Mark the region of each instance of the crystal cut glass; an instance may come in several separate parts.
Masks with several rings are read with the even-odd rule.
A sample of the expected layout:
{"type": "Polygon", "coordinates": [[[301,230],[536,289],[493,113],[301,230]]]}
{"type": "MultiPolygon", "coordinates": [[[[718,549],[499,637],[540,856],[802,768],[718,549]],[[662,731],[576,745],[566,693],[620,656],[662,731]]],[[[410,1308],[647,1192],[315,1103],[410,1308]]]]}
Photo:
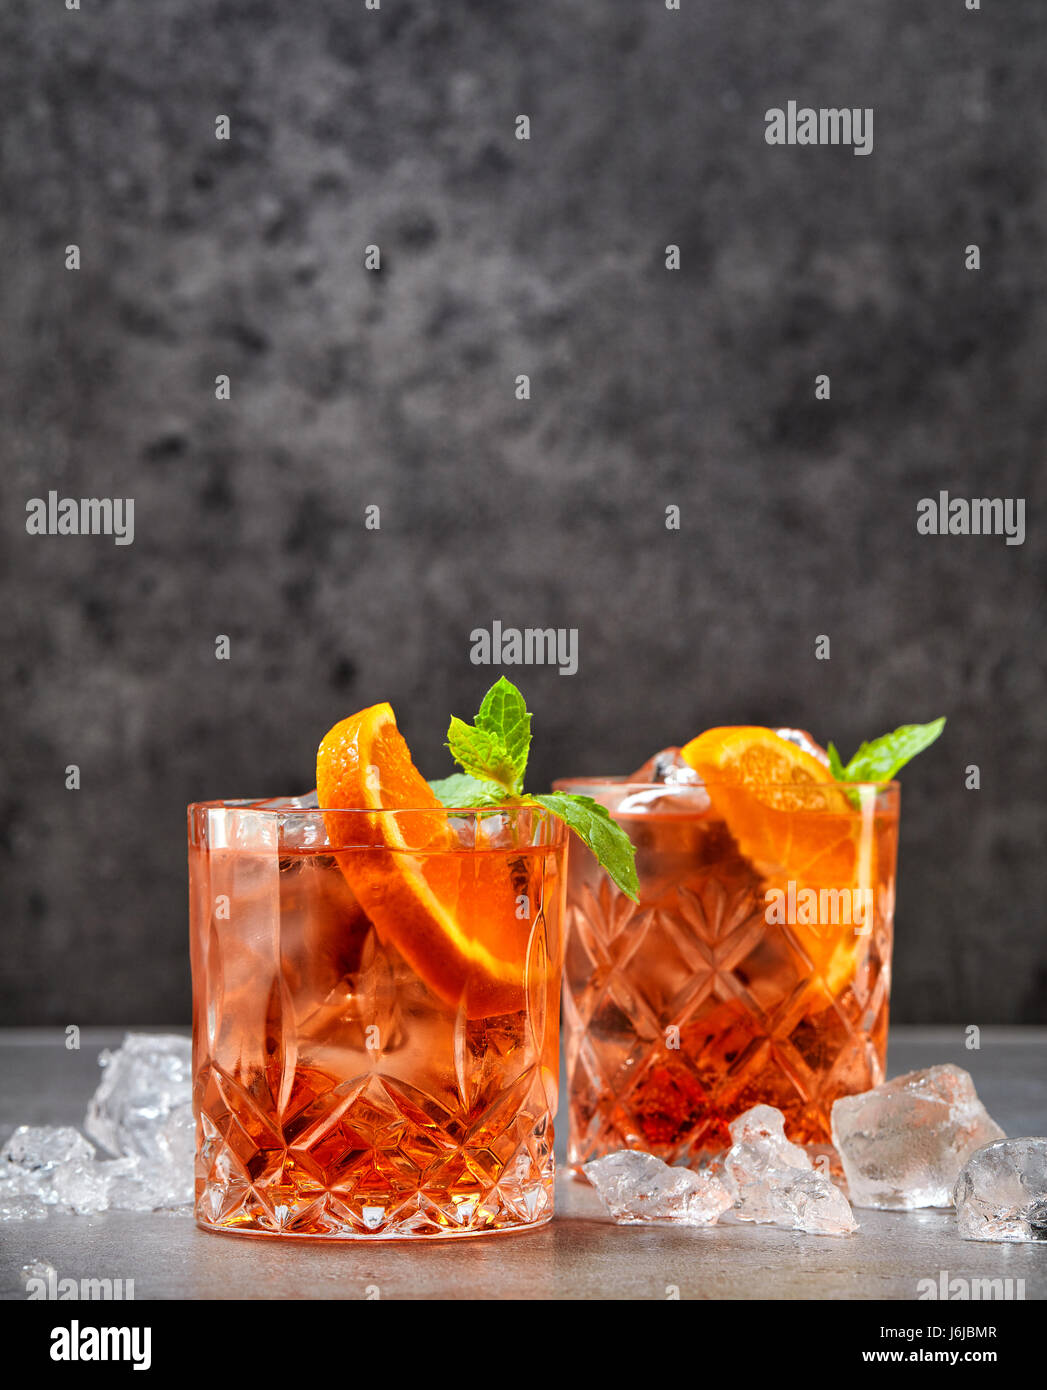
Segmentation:
{"type": "Polygon", "coordinates": [[[569,1160],[576,1167],[620,1149],[643,1149],[673,1164],[701,1165],[730,1146],[729,1123],[753,1105],[767,1104],[782,1111],[790,1140],[831,1155],[831,1107],[838,1097],[869,1089],[883,1081],[887,1034],[898,813],[898,784],[854,788],[854,814],[828,811],[817,788],[755,788],[743,809],[766,802],[771,809],[748,839],[761,847],[762,858],[743,854],[727,816],[702,788],[601,779],[558,781],[557,789],[588,794],[605,805],[636,845],[640,902],[624,897],[583,847],[572,853],[568,884],[564,1019],[570,1114],[569,1160]]]}
{"type": "Polygon", "coordinates": [[[532,808],[438,813],[440,835],[433,838],[434,812],[385,811],[381,838],[370,833],[375,812],[318,810],[302,801],[199,804],[189,807],[189,877],[194,1006],[194,1105],[197,1122],[196,1218],[204,1229],[262,1235],[360,1239],[466,1236],[537,1226],[552,1214],[565,830],[551,815],[532,808]],[[434,935],[434,917],[454,941],[434,935]]]}

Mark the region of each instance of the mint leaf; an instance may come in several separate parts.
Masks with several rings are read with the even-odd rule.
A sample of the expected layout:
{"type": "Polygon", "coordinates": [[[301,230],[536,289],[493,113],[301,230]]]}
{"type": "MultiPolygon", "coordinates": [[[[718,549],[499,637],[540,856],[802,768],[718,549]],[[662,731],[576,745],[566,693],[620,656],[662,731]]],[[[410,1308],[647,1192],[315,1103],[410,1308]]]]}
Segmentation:
{"type": "Polygon", "coordinates": [[[635,850],[625,831],[614,821],[605,807],[592,799],[583,795],[563,793],[550,793],[528,797],[559,818],[585,843],[620,890],[634,901],[638,901],[638,880],[635,865],[635,850]]]}
{"type": "Polygon", "coordinates": [[[557,817],[587,845],[619,889],[634,901],[638,901],[638,880],[635,865],[635,852],[628,836],[602,805],[583,795],[556,793],[528,796],[522,789],[531,740],[530,717],[522,694],[502,676],[488,692],[472,725],[452,716],[446,744],[463,771],[429,784],[442,804],[453,809],[482,808],[500,805],[538,805],[557,817]]]}
{"type": "Polygon", "coordinates": [[[448,729],[447,745],[454,759],[466,773],[482,781],[496,782],[506,792],[512,795],[518,793],[518,780],[515,762],[511,753],[502,741],[495,734],[466,723],[453,716],[448,729]]]}
{"type": "Polygon", "coordinates": [[[521,795],[531,739],[530,717],[522,693],[510,682],[502,676],[487,692],[472,725],[452,716],[448,732],[448,746],[456,762],[469,774],[481,781],[496,782],[511,798],[521,795]]]}
{"type": "Polygon", "coordinates": [[[829,741],[826,751],[827,751],[831,773],[836,780],[846,780],[845,769],[839,754],[833,742],[829,741]]]}
{"type": "Polygon", "coordinates": [[[882,782],[891,780],[909,761],[932,744],[940,735],[946,723],[945,716],[927,724],[902,726],[892,732],[870,742],[863,743],[844,768],[837,770],[839,759],[830,743],[829,750],[831,771],[838,780],[853,782],[882,782]]]}
{"type": "Polygon", "coordinates": [[[506,678],[500,677],[487,693],[474,720],[474,726],[498,740],[508,755],[514,773],[513,782],[522,788],[531,740],[531,718],[521,692],[506,678]]]}
{"type": "MultiPolygon", "coordinates": [[[[838,751],[833,743],[829,742],[826,750],[828,755],[831,774],[837,781],[847,781],[846,772],[838,751]]],[[[860,809],[860,799],[856,790],[849,787],[844,789],[844,794],[855,809],[860,809]]]]}
{"type": "Polygon", "coordinates": [[[497,783],[478,779],[466,773],[455,773],[445,778],[430,781],[429,785],[444,807],[455,809],[472,808],[500,805],[505,801],[505,792],[497,783]]]}

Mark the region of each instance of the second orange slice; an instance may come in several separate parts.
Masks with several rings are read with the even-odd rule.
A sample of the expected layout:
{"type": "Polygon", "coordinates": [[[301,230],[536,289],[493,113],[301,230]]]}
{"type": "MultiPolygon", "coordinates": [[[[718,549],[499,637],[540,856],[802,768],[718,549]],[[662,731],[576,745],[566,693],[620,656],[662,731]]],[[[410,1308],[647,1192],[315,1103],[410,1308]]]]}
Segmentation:
{"type": "MultiPolygon", "coordinates": [[[[875,836],[872,822],[853,806],[826,764],[769,729],[753,725],[712,728],[689,742],[682,750],[683,758],[703,777],[713,806],[723,818],[744,855],[755,865],[769,886],[787,892],[790,882],[798,895],[804,890],[843,892],[872,888],[876,880],[875,836]]],[[[864,949],[865,934],[855,934],[856,909],[867,905],[862,898],[850,898],[846,922],[794,923],[790,928],[833,995],[851,979],[864,949]]]]}
{"type": "Polygon", "coordinates": [[[824,763],[767,728],[755,726],[728,726],[708,730],[683,746],[682,757],[704,778],[710,798],[748,858],[780,871],[788,878],[808,880],[828,887],[851,886],[857,865],[860,818],[824,763]]]}

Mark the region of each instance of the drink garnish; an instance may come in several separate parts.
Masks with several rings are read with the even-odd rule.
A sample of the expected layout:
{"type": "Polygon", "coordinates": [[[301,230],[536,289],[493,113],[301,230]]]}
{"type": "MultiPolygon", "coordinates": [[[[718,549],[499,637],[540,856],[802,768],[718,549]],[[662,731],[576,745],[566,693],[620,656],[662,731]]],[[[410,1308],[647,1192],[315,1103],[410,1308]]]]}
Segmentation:
{"type": "Polygon", "coordinates": [[[877,783],[891,781],[907,763],[937,740],[944,728],[946,721],[944,716],[929,723],[905,725],[872,741],[863,742],[847,764],[843,764],[835,745],[831,741],[827,746],[830,769],[836,781],[877,783]]]}
{"type": "Polygon", "coordinates": [[[559,792],[527,795],[523,786],[531,739],[531,717],[521,692],[502,676],[487,692],[472,724],[452,716],[446,745],[463,772],[428,784],[445,807],[456,809],[487,808],[506,805],[539,806],[558,818],[583,841],[620,890],[635,902],[639,899],[634,849],[627,835],[601,804],[584,795],[559,792]]]}
{"type": "Polygon", "coordinates": [[[682,749],[682,757],[705,781],[715,802],[714,788],[720,785],[750,787],[760,803],[780,811],[817,808],[828,811],[847,812],[847,803],[835,784],[829,768],[820,760],[796,744],[761,726],[724,726],[707,730],[688,742],[682,749]]]}
{"type": "Polygon", "coordinates": [[[461,851],[443,806],[414,764],[389,704],[383,703],[358,712],[330,729],[317,752],[317,791],[332,851],[355,897],[385,943],[391,943],[436,995],[471,1019],[518,1012],[524,1005],[530,920],[516,920],[517,894],[502,853],[472,855],[461,851]]]}
{"type": "MultiPolygon", "coordinates": [[[[683,746],[683,756],[703,777],[712,805],[768,888],[794,893],[806,887],[849,891],[876,882],[876,844],[871,824],[852,807],[853,789],[838,785],[824,761],[769,729],[754,725],[710,729],[683,746]]],[[[856,959],[868,949],[868,937],[849,930],[826,930],[821,924],[790,923],[786,930],[800,945],[814,975],[830,998],[855,975],[856,959]]]]}

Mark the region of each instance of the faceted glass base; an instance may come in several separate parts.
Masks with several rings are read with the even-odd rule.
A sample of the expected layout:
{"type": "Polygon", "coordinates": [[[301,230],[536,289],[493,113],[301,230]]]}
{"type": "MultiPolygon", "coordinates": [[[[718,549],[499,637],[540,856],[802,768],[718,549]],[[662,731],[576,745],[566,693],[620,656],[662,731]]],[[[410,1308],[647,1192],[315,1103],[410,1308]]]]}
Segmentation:
{"type": "Polygon", "coordinates": [[[355,1208],[331,1194],[294,1209],[273,1210],[257,1197],[241,1199],[233,1216],[216,1220],[209,1213],[216,1209],[221,1211],[236,1194],[230,1188],[204,1187],[197,1200],[196,1218],[199,1229],[229,1235],[327,1240],[455,1239],[504,1234],[538,1228],[551,1220],[553,1213],[553,1176],[551,1162],[546,1176],[539,1181],[518,1184],[512,1192],[497,1191],[482,1203],[465,1200],[449,1207],[439,1207],[427,1196],[400,1205],[394,1212],[378,1207],[355,1208]]]}
{"type": "Polygon", "coordinates": [[[339,1239],[385,1239],[476,1235],[534,1226],[552,1215],[554,1171],[551,1122],[544,1110],[548,1100],[537,1068],[466,1125],[429,1098],[386,1077],[372,1077],[366,1083],[318,1090],[317,1073],[299,1077],[280,1122],[262,1114],[242,1086],[215,1067],[201,1090],[196,1215],[200,1227],[232,1233],[339,1239]]]}

